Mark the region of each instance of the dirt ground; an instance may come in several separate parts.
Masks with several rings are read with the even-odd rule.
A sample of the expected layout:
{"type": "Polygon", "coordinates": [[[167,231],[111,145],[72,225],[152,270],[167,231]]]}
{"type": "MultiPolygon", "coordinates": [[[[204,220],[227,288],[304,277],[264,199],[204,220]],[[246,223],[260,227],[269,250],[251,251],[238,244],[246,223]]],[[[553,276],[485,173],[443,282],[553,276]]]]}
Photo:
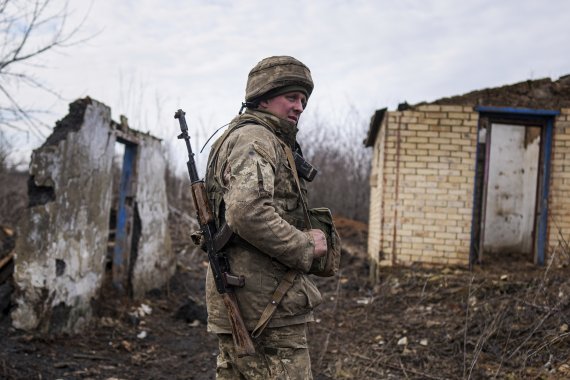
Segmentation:
{"type": "MultiPolygon", "coordinates": [[[[566,265],[569,257],[561,257],[559,264],[538,268],[527,262],[503,260],[469,271],[465,268],[385,268],[377,285],[370,283],[365,255],[366,225],[341,219],[339,224],[344,245],[341,273],[336,277],[316,279],[325,301],[316,311],[317,322],[310,325],[310,344],[314,378],[319,379],[553,379],[570,378],[570,282],[566,265]]],[[[206,267],[205,256],[184,249],[185,244],[179,242],[174,246],[179,252],[180,262],[176,275],[166,288],[151,292],[145,299],[135,302],[119,298],[107,298],[96,303],[97,317],[92,327],[79,336],[44,337],[12,329],[9,315],[2,315],[0,322],[0,379],[215,379],[216,338],[206,332],[203,285],[206,267]]]]}

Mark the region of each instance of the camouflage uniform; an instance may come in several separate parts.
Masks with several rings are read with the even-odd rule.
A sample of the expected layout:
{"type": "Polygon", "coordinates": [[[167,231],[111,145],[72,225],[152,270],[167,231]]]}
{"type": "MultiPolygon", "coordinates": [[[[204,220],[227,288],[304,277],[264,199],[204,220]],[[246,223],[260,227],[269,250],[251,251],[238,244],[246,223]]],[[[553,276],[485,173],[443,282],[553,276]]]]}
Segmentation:
{"type": "Polygon", "coordinates": [[[248,379],[296,379],[303,380],[312,379],[311,367],[306,336],[306,326],[297,324],[278,328],[267,328],[260,337],[253,341],[256,347],[256,355],[243,357],[236,360],[235,346],[231,334],[219,334],[219,340],[220,353],[217,360],[216,377],[219,380],[248,379]]]}
{"type": "Polygon", "coordinates": [[[218,334],[220,343],[217,374],[219,379],[311,379],[310,363],[306,339],[306,323],[313,320],[312,309],[321,302],[321,296],[316,286],[306,273],[310,270],[313,259],[314,243],[309,233],[304,230],[304,215],[292,170],[285,154],[284,145],[294,147],[297,128],[294,124],[263,111],[250,108],[233,120],[228,129],[212,147],[206,175],[206,187],[218,224],[225,220],[232,231],[248,243],[232,242],[225,248],[233,273],[246,276],[245,286],[235,291],[245,324],[249,331],[253,330],[269,300],[286,272],[292,268],[298,272],[293,284],[279,305],[266,330],[255,340],[256,356],[239,358],[235,355],[227,313],[221,297],[216,290],[211,270],[207,270],[206,295],[208,314],[208,330],[218,334]]]}

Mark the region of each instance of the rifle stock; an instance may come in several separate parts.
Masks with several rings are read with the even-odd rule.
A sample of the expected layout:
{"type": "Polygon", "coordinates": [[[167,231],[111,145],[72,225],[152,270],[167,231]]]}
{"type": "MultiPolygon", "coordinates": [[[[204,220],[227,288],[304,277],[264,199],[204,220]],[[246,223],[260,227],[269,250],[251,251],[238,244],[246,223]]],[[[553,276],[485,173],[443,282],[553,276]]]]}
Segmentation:
{"type": "Polygon", "coordinates": [[[199,179],[193,153],[191,148],[185,116],[185,112],[180,109],[175,113],[174,117],[179,120],[181,132],[177,139],[185,139],[189,158],[187,166],[191,182],[192,194],[199,224],[206,242],[208,257],[217,290],[221,295],[227,311],[237,355],[240,356],[255,355],[255,347],[243,320],[234,290],[235,286],[239,287],[244,285],[244,277],[231,274],[227,257],[220,251],[223,247],[216,246],[214,236],[218,233],[206,192],[204,181],[199,179]]]}
{"type": "Polygon", "coordinates": [[[255,349],[249,333],[246,328],[242,318],[235,294],[236,293],[230,292],[222,293],[223,301],[227,310],[231,326],[233,339],[238,357],[241,357],[255,354],[255,349]]]}

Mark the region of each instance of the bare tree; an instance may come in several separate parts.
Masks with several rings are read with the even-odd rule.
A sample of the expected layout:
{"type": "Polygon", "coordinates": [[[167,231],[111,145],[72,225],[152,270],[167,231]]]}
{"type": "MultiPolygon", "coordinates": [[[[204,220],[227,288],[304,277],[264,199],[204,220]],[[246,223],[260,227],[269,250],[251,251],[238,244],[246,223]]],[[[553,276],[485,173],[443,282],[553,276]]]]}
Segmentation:
{"type": "Polygon", "coordinates": [[[14,226],[19,218],[27,202],[26,183],[28,174],[17,170],[14,165],[10,164],[8,158],[10,148],[3,136],[2,130],[0,132],[0,183],[2,184],[0,187],[0,225],[14,226]]]}
{"type": "Polygon", "coordinates": [[[82,25],[83,21],[70,28],[68,20],[70,14],[67,1],[62,3],[51,0],[0,0],[0,127],[4,126],[19,131],[29,131],[39,137],[46,137],[41,127],[46,128],[37,117],[41,110],[26,107],[17,95],[22,87],[37,89],[58,98],[60,97],[55,90],[37,77],[34,72],[41,64],[40,59],[44,57],[46,53],[69,47],[86,40],[79,37],[79,30],[82,25]]]}
{"type": "Polygon", "coordinates": [[[323,120],[318,113],[301,130],[300,139],[305,157],[319,170],[319,174],[310,185],[309,200],[311,207],[325,206],[331,208],[334,213],[350,218],[366,222],[368,218],[368,209],[370,192],[368,179],[371,165],[371,152],[362,145],[367,126],[365,121],[354,108],[350,108],[346,115],[333,121],[323,120]]]}

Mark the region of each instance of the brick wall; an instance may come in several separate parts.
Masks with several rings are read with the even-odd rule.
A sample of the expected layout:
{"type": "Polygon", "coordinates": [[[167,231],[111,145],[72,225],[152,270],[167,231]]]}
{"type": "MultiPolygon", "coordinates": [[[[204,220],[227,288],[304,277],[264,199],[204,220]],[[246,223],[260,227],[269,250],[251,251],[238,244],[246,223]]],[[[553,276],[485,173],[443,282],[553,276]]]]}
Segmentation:
{"type": "MultiPolygon", "coordinates": [[[[447,265],[468,265],[470,243],[478,113],[469,106],[437,105],[418,105],[412,110],[386,113],[374,146],[374,159],[371,178],[371,196],[368,249],[377,277],[379,268],[386,265],[409,264],[416,262],[447,265]]],[[[549,207],[547,260],[552,256],[567,257],[569,252],[563,249],[560,236],[570,242],[570,108],[564,108],[556,119],[552,150],[549,207]]]]}
{"type": "Polygon", "coordinates": [[[565,258],[568,260],[568,247],[565,251],[561,243],[561,234],[566,242],[570,242],[570,108],[563,108],[560,115],[555,120],[551,163],[551,181],[549,205],[548,231],[549,247],[548,252],[550,257],[565,258]]]}
{"type": "Polygon", "coordinates": [[[377,270],[376,264],[383,260],[380,256],[380,244],[384,241],[383,236],[384,231],[381,227],[383,220],[383,191],[386,187],[383,185],[384,173],[384,151],[386,122],[384,122],[375,142],[374,148],[373,161],[371,169],[370,182],[371,189],[370,196],[369,222],[368,237],[368,251],[373,269],[370,273],[376,280],[379,274],[377,270]]]}
{"type": "Polygon", "coordinates": [[[421,105],[412,110],[387,113],[375,143],[375,153],[371,179],[372,185],[369,226],[369,255],[379,266],[419,262],[439,264],[468,264],[471,227],[472,199],[475,163],[477,126],[478,115],[472,107],[441,105],[421,105]]]}

